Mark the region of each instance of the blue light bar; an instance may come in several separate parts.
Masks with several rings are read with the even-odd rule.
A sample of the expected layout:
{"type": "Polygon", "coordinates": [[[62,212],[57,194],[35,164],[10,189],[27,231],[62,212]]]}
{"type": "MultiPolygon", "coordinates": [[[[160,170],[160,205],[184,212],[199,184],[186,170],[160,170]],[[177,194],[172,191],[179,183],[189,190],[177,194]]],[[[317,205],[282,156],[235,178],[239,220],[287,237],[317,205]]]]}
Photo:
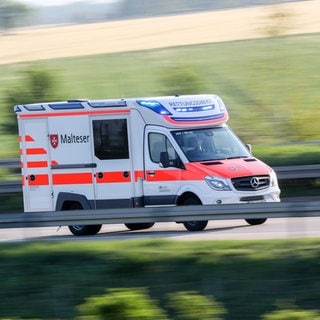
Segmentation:
{"type": "Polygon", "coordinates": [[[207,111],[212,110],[216,107],[213,105],[209,105],[205,106],[189,107],[175,107],[174,110],[178,112],[192,112],[207,111]]]}
{"type": "Polygon", "coordinates": [[[161,103],[155,100],[138,100],[136,101],[140,106],[148,108],[157,113],[163,115],[172,115],[161,103]]]}

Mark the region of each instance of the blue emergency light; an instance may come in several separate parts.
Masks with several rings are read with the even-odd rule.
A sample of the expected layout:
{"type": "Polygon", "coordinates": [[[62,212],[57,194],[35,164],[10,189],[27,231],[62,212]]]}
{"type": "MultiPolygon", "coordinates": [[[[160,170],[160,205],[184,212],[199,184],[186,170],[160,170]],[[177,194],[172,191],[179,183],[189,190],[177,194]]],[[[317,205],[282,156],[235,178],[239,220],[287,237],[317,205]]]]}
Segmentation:
{"type": "Polygon", "coordinates": [[[138,100],[136,101],[140,106],[148,108],[157,113],[163,115],[172,115],[161,103],[155,100],[138,100]]]}

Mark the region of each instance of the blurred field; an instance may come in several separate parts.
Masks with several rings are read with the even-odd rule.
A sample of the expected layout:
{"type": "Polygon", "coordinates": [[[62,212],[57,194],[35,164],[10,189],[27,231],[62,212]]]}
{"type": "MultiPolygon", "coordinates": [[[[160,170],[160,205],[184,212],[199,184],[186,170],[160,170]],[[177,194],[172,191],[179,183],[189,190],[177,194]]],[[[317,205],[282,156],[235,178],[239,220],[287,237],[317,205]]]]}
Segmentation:
{"type": "MultiPolygon", "coordinates": [[[[320,71],[320,21],[319,17],[320,1],[311,0],[276,6],[241,9],[197,14],[113,22],[100,24],[25,30],[16,30],[0,37],[0,47],[7,50],[0,50],[0,127],[12,114],[12,105],[6,105],[6,91],[20,85],[22,72],[28,64],[42,67],[58,75],[57,91],[62,100],[80,98],[94,99],[160,95],[168,93],[168,88],[162,79],[164,75],[191,71],[196,74],[203,92],[213,92],[221,95],[227,104],[230,115],[230,125],[246,143],[262,145],[295,141],[320,140],[318,125],[320,114],[319,103],[320,71]],[[277,28],[279,23],[286,25],[281,27],[282,37],[265,38],[272,28],[277,28]],[[284,20],[269,17],[277,11],[284,14],[284,20]],[[112,51],[133,50],[153,48],[149,50],[106,53],[112,51]],[[193,42],[198,45],[180,45],[193,42]],[[24,60],[28,60],[20,63],[6,63],[24,60]],[[239,41],[226,40],[247,39],[239,41]]],[[[17,137],[1,134],[0,139],[0,157],[18,157],[17,137]]],[[[292,162],[303,164],[306,158],[300,155],[297,147],[297,154],[292,162]]],[[[282,165],[286,165],[284,153],[278,152],[282,165]]],[[[314,154],[319,154],[319,144],[312,146],[314,154]]],[[[190,94],[199,92],[190,87],[190,94]]],[[[173,90],[170,94],[180,93],[173,90]]]]}
{"type": "Polygon", "coordinates": [[[223,320],[259,319],[262,314],[288,305],[303,309],[319,309],[320,290],[319,243],[318,239],[259,241],[238,241],[182,242],[157,239],[134,241],[87,241],[27,243],[8,243],[0,245],[1,260],[0,265],[1,282],[0,297],[0,307],[2,319],[75,319],[75,307],[82,303],[86,297],[102,295],[107,288],[145,288],[150,296],[160,302],[162,307],[166,307],[166,295],[192,289],[202,295],[212,296],[224,306],[228,312],[223,320]]]}
{"type": "Polygon", "coordinates": [[[270,16],[278,13],[281,21],[276,22],[286,26],[285,34],[296,34],[320,32],[320,5],[319,0],[311,0],[284,4],[276,6],[262,6],[249,8],[184,15],[132,20],[59,27],[35,29],[13,30],[0,37],[0,64],[4,64],[67,57],[81,56],[105,53],[131,51],[217,42],[221,42],[264,37],[269,36],[272,29],[276,27],[270,16]]]}

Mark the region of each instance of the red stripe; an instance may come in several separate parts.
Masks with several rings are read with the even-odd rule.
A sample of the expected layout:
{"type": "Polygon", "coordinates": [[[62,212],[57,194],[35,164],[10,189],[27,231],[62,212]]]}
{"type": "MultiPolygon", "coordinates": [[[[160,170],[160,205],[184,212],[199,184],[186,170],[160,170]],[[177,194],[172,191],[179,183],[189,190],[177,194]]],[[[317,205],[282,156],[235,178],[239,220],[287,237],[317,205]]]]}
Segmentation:
{"type": "Polygon", "coordinates": [[[122,170],[119,172],[103,172],[103,177],[101,178],[99,178],[97,174],[96,178],[96,182],[99,183],[116,183],[127,182],[131,182],[131,175],[129,171],[128,173],[128,177],[125,177],[122,170]]]}
{"type": "Polygon", "coordinates": [[[53,181],[53,185],[73,184],[93,184],[92,173],[67,173],[65,174],[54,174],[52,175],[53,181]]]}
{"type": "Polygon", "coordinates": [[[138,170],[134,172],[135,176],[135,182],[136,182],[140,179],[144,179],[144,171],[140,170],[138,170]]]}
{"type": "Polygon", "coordinates": [[[28,162],[27,163],[27,168],[41,168],[48,167],[48,162],[46,161],[30,161],[28,162]]]}
{"type": "Polygon", "coordinates": [[[35,141],[30,135],[26,135],[25,137],[25,141],[28,142],[34,142],[35,141]]]}
{"type": "Polygon", "coordinates": [[[154,181],[152,182],[161,181],[173,181],[180,180],[180,178],[181,170],[147,170],[147,175],[146,173],[147,179],[147,181],[154,181]]]}
{"type": "Polygon", "coordinates": [[[34,175],[35,179],[33,181],[30,179],[30,175],[28,175],[28,185],[31,186],[48,185],[49,185],[49,178],[48,174],[38,174],[34,175]]]}
{"type": "Polygon", "coordinates": [[[26,118],[45,117],[66,116],[73,116],[90,115],[94,115],[115,114],[126,114],[130,113],[130,109],[122,109],[120,110],[101,110],[87,111],[59,112],[46,112],[42,113],[22,114],[21,113],[20,118],[26,118]]]}
{"type": "Polygon", "coordinates": [[[47,154],[47,151],[45,149],[41,148],[26,148],[26,154],[29,155],[34,155],[47,154]]]}

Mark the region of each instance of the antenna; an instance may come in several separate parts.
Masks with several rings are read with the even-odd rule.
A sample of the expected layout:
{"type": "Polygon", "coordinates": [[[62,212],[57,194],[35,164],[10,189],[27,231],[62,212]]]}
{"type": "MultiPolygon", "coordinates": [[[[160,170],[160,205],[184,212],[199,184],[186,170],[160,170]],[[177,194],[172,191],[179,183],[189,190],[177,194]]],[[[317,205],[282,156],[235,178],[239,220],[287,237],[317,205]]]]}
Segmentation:
{"type": "Polygon", "coordinates": [[[124,84],[123,80],[122,71],[120,74],[120,78],[121,92],[121,98],[124,99],[125,98],[124,95],[125,95],[124,92],[124,84]]]}

